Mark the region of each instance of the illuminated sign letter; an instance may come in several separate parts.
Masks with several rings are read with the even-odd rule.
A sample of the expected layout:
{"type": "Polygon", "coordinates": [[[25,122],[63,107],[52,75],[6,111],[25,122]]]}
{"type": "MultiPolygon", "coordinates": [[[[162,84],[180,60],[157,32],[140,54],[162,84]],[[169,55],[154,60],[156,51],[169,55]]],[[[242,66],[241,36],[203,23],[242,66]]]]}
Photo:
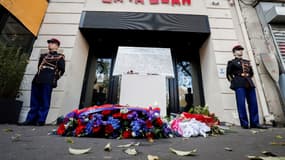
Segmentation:
{"type": "Polygon", "coordinates": [[[150,4],[158,4],[160,2],[157,0],[150,0],[150,4]]]}
{"type": "Polygon", "coordinates": [[[180,0],[172,0],[172,6],[176,5],[180,5],[180,0]]]}
{"type": "Polygon", "coordinates": [[[161,0],[162,3],[167,3],[168,5],[169,1],[170,0],[161,0]]]}
{"type": "Polygon", "coordinates": [[[144,4],[144,0],[135,0],[136,5],[138,3],[144,4]]]}
{"type": "Polygon", "coordinates": [[[102,0],[103,3],[112,3],[112,0],[102,0]]]}
{"type": "Polygon", "coordinates": [[[182,4],[185,5],[186,4],[190,5],[191,4],[191,0],[182,0],[182,4]]]}
{"type": "MultiPolygon", "coordinates": [[[[166,4],[174,6],[179,5],[179,6],[183,5],[187,6],[186,5],[190,6],[191,4],[191,0],[146,0],[148,4],[153,5],[166,4]]],[[[101,0],[103,4],[104,3],[108,4],[117,3],[122,3],[125,1],[123,0],[101,0]]],[[[127,1],[130,3],[140,4],[144,5],[145,0],[124,0],[127,1]]],[[[0,2],[3,1],[5,0],[0,0],[0,2]]],[[[6,0],[8,1],[10,0],[6,0]]]]}

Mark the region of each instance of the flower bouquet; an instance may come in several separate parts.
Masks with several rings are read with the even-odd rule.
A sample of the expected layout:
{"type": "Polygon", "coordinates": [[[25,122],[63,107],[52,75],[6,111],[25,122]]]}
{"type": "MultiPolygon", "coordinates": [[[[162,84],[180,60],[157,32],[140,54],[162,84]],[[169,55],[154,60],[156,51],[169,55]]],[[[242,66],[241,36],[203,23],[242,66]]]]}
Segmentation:
{"type": "Polygon", "coordinates": [[[171,129],[172,129],[176,136],[180,136],[187,137],[197,136],[201,135],[205,137],[206,137],[208,132],[210,134],[223,133],[217,128],[219,128],[220,122],[218,118],[216,117],[214,113],[210,113],[208,108],[206,105],[205,107],[199,106],[195,106],[188,111],[190,112],[184,112],[182,113],[170,122],[171,129]],[[218,130],[218,132],[215,131],[218,130]]]}
{"type": "Polygon", "coordinates": [[[62,123],[60,123],[57,132],[58,135],[67,136],[85,136],[94,137],[117,138],[146,138],[150,139],[157,138],[167,138],[172,136],[172,132],[168,124],[160,118],[160,109],[151,107],[147,108],[134,107],[117,105],[106,104],[101,106],[96,106],[85,108],[80,110],[76,109],[66,115],[62,123]]]}

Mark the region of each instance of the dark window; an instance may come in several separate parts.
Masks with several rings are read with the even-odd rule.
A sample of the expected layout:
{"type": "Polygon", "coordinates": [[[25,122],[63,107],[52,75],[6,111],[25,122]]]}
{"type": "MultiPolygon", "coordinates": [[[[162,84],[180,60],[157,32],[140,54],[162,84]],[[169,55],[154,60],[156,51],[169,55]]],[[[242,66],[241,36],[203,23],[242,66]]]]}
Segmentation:
{"type": "Polygon", "coordinates": [[[32,47],[33,43],[35,39],[34,35],[28,30],[10,13],[2,6],[0,4],[0,45],[6,47],[14,47],[16,48],[23,53],[30,54],[32,47]]]}

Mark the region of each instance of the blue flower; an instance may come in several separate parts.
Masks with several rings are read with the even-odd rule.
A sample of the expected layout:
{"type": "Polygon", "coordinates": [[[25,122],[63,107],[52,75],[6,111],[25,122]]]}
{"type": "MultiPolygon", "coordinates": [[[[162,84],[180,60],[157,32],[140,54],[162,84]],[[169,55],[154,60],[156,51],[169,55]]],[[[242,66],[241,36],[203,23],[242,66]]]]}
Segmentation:
{"type": "Polygon", "coordinates": [[[93,127],[94,123],[94,119],[90,120],[86,125],[86,129],[85,130],[88,135],[92,134],[93,127]]]}
{"type": "Polygon", "coordinates": [[[120,128],[120,120],[116,119],[112,118],[114,117],[109,116],[107,122],[105,123],[110,124],[111,124],[114,129],[115,130],[120,128]]]}
{"type": "Polygon", "coordinates": [[[144,130],[145,124],[145,123],[142,119],[136,118],[136,119],[132,121],[130,125],[131,125],[131,130],[133,131],[133,135],[136,135],[136,137],[142,136],[142,131],[144,130]]]}

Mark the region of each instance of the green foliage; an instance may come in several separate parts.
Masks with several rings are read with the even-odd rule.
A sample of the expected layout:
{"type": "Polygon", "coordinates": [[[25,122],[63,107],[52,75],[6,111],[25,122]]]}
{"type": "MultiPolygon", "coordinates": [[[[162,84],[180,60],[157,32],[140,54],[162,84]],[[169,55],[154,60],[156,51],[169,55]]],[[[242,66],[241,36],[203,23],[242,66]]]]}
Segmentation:
{"type": "Polygon", "coordinates": [[[24,75],[25,69],[28,62],[28,54],[23,53],[20,48],[14,47],[10,47],[4,46],[0,44],[0,97],[3,98],[15,98],[17,97],[19,92],[18,92],[22,79],[24,75]]]}
{"type": "Polygon", "coordinates": [[[218,121],[219,120],[217,116],[216,117],[214,113],[210,113],[209,109],[207,105],[203,106],[199,105],[200,106],[195,106],[191,108],[190,107],[189,113],[196,114],[200,114],[212,117],[215,118],[213,119],[218,121]]]}
{"type": "Polygon", "coordinates": [[[195,106],[191,108],[190,108],[189,112],[193,114],[200,114],[209,116],[210,114],[208,106],[203,106],[205,107],[198,105],[200,106],[195,106]]]}
{"type": "Polygon", "coordinates": [[[218,127],[220,126],[215,125],[211,127],[211,135],[222,135],[226,132],[222,129],[218,127]]]}

